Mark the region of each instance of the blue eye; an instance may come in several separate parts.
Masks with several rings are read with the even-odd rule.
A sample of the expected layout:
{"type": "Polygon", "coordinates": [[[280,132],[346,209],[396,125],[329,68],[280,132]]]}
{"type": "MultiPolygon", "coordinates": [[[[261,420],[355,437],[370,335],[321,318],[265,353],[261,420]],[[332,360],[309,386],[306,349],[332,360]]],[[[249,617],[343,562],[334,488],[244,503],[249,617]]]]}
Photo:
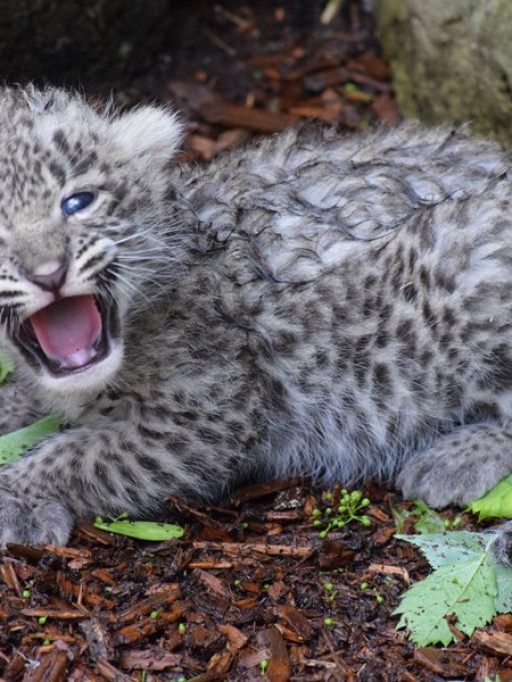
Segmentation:
{"type": "Polygon", "coordinates": [[[68,197],[61,202],[61,210],[66,215],[72,215],[86,208],[94,201],[95,195],[89,191],[82,191],[84,192],[79,192],[68,197]]]}

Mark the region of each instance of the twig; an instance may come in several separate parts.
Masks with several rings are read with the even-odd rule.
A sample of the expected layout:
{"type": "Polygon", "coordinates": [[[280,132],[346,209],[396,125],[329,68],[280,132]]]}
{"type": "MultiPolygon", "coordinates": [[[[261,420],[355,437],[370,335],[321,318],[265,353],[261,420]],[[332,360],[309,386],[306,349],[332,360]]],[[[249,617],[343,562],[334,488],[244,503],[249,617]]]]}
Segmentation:
{"type": "Polygon", "coordinates": [[[343,0],[329,0],[324,10],[321,15],[320,20],[323,25],[327,25],[333,20],[335,16],[338,12],[342,4],[343,0]]]}

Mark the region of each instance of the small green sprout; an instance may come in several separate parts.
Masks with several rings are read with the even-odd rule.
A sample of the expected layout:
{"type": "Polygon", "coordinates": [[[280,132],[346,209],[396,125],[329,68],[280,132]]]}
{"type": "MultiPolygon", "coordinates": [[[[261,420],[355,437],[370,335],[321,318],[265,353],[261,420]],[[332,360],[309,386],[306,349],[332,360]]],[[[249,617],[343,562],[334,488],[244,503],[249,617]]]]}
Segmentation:
{"type": "Polygon", "coordinates": [[[330,530],[335,529],[341,529],[354,520],[358,522],[363,526],[368,528],[371,524],[371,518],[367,515],[360,512],[370,505],[370,500],[364,497],[362,492],[357,490],[349,493],[346,489],[340,491],[338,503],[336,505],[335,494],[332,492],[325,493],[324,497],[330,504],[323,512],[317,508],[313,509],[312,514],[313,520],[312,524],[314,528],[320,528],[319,536],[322,540],[326,538],[330,530]]]}
{"type": "Polygon", "coordinates": [[[178,630],[180,634],[185,634],[187,630],[187,625],[184,623],[182,622],[178,624],[178,630]]]}
{"type": "Polygon", "coordinates": [[[325,618],[323,622],[327,627],[331,627],[335,625],[335,621],[331,618],[325,618]]]}
{"type": "Polygon", "coordinates": [[[28,599],[31,597],[31,593],[30,590],[26,589],[22,591],[22,594],[23,598],[28,599]]]}
{"type": "Polygon", "coordinates": [[[260,672],[261,676],[266,676],[266,673],[269,663],[268,659],[263,659],[260,663],[260,672]]]}
{"type": "Polygon", "coordinates": [[[367,590],[369,586],[369,583],[367,582],[362,582],[360,585],[360,590],[363,591],[367,590]]]}
{"type": "Polygon", "coordinates": [[[47,621],[48,616],[42,616],[38,618],[38,621],[39,625],[44,626],[47,621]]]}
{"type": "Polygon", "coordinates": [[[150,614],[150,618],[155,619],[157,619],[162,609],[155,609],[157,610],[153,610],[150,614]]]}
{"type": "Polygon", "coordinates": [[[457,528],[457,527],[461,525],[462,521],[462,517],[458,516],[452,520],[448,519],[444,519],[443,522],[444,528],[448,530],[452,530],[457,528]]]}

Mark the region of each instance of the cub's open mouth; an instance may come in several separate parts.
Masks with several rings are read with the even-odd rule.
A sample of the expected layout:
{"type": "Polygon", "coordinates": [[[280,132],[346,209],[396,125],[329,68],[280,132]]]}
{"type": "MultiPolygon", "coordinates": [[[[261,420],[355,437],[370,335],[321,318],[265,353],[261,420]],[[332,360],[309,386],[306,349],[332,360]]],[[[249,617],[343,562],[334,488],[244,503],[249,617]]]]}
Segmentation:
{"type": "Polygon", "coordinates": [[[91,295],[80,295],[59,300],[36,312],[21,324],[14,335],[14,339],[25,353],[34,358],[52,374],[58,376],[80,372],[104,359],[110,353],[111,323],[111,316],[102,300],[91,295]]]}

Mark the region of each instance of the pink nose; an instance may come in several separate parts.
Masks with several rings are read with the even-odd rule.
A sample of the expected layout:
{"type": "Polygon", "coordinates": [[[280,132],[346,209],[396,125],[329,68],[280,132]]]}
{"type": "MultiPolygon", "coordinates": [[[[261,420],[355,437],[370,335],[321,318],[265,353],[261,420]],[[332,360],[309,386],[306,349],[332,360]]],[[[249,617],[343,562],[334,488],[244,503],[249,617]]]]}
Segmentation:
{"type": "Polygon", "coordinates": [[[53,261],[39,266],[32,272],[23,269],[24,276],[44,290],[50,291],[59,289],[65,281],[68,267],[67,259],[63,262],[53,261]]]}

